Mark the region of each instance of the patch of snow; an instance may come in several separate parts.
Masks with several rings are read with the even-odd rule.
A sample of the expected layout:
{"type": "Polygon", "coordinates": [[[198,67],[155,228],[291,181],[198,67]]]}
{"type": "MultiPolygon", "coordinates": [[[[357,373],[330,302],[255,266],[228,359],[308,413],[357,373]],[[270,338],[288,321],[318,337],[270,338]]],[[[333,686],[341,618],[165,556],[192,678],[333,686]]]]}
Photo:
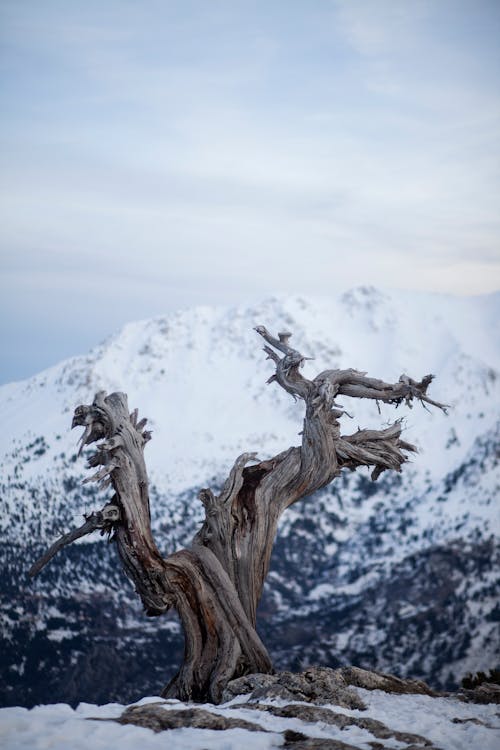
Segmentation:
{"type": "Polygon", "coordinates": [[[354,715],[367,716],[384,722],[393,729],[421,734],[432,741],[435,746],[447,750],[470,750],[475,747],[484,750],[498,750],[500,739],[500,716],[497,704],[480,705],[464,703],[454,698],[435,698],[423,695],[398,695],[388,694],[380,690],[370,691],[359,689],[359,693],[367,706],[367,712],[350,712],[354,715]],[[471,718],[484,723],[478,724],[466,720],[471,718]],[[453,719],[460,719],[455,723],[453,719]]]}
{"type": "Polygon", "coordinates": [[[74,632],[66,628],[59,628],[50,631],[47,635],[47,638],[52,641],[60,642],[66,638],[71,638],[75,636],[74,632]]]}
{"type": "MultiPolygon", "coordinates": [[[[0,745],[5,750],[83,750],[108,750],[117,746],[122,750],[164,750],[167,742],[169,750],[240,750],[246,748],[253,750],[269,750],[282,744],[282,738],[274,734],[236,729],[221,731],[187,728],[176,729],[156,734],[151,730],[131,725],[123,726],[114,722],[101,720],[119,718],[125,707],[118,704],[99,706],[80,704],[75,711],[65,704],[54,704],[35,707],[30,710],[16,707],[0,709],[0,745]]],[[[147,699],[141,703],[155,702],[162,699],[147,699]]]]}
{"type": "Polygon", "coordinates": [[[309,593],[308,598],[309,600],[316,601],[336,593],[335,587],[331,584],[327,583],[322,583],[313,588],[309,593]]]}

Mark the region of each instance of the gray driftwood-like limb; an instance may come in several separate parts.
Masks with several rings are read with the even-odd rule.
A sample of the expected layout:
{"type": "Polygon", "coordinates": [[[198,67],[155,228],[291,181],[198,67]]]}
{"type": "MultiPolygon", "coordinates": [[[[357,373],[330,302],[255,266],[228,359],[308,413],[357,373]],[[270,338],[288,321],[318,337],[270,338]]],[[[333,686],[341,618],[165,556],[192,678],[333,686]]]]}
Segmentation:
{"type": "Polygon", "coordinates": [[[91,515],[81,527],[60,538],[29,572],[34,576],[64,546],[97,528],[111,530],[126,574],[133,582],[148,616],[158,616],[174,606],[181,618],[185,639],[184,661],[179,671],[162,693],[167,697],[218,702],[228,681],[247,673],[272,671],[272,662],[256,630],[256,612],[267,573],[279,518],[287,507],[324,486],[337,477],[343,468],[372,467],[373,480],[384,470],[399,470],[415,447],[401,439],[400,420],[382,430],[359,430],[351,435],[340,435],[339,418],[347,412],[335,400],[337,396],[369,398],[397,405],[417,400],[444,410],[445,406],[428,398],[426,391],[433,377],[428,376],[417,382],[403,375],[395,385],[376,380],[354,370],[327,370],[310,381],[299,372],[306,357],[289,345],[291,333],[270,334],[263,325],[255,329],[266,342],[264,350],[276,369],[267,382],[276,382],[296,399],[306,402],[301,445],[289,448],[271,459],[258,461],[254,453],[245,453],[238,457],[219,495],[205,488],[198,495],[205,508],[205,520],[189,548],[163,557],[156,546],[151,530],[147,474],[142,451],[151,434],[144,430],[146,420],[138,420],[137,410],[129,413],[126,394],[98,392],[92,404],[76,407],[72,425],[84,427],[80,449],[96,442],[96,449],[89,460],[89,467],[98,469],[89,480],[114,488],[112,517],[103,518],[103,512],[91,515]]]}
{"type": "Polygon", "coordinates": [[[35,577],[50,561],[61,549],[80,538],[97,530],[105,531],[107,529],[111,530],[111,525],[119,519],[119,512],[118,507],[108,503],[101,511],[95,512],[86,517],[83,525],[63,535],[55,541],[45,554],[34,563],[28,572],[29,577],[35,577]]]}

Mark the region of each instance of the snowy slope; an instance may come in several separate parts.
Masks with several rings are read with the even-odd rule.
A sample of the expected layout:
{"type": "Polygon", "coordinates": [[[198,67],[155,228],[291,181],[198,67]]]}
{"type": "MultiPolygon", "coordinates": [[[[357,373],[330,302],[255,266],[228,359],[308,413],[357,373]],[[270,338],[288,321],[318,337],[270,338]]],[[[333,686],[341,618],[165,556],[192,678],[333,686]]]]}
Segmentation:
{"type": "MultiPolygon", "coordinates": [[[[89,652],[104,669],[102,684],[120,669],[120,647],[138,651],[134,674],[141,675],[139,642],[160,645],[166,662],[154,666],[152,679],[164,681],[182,649],[175,620],[144,621],[108,546],[83,543],[63,553],[35,584],[24,582],[24,572],[37,552],[63,530],[78,523],[82,513],[102,506],[106,498],[79,484],[86,473],[83,459],[76,460],[76,434],[69,430],[74,406],[90,402],[98,389],[127,391],[130,406],[149,418],[154,437],[145,450],[151,481],[153,524],[162,549],[168,552],[188,541],[203,513],[195,494],[202,487],[219,485],[238,453],[250,449],[263,458],[298,443],[303,411],[285,392],[264,383],[272,371],[253,327],[262,323],[272,330],[292,330],[294,347],[315,359],[305,365],[306,376],[334,367],[353,367],[393,382],[404,372],[418,379],[429,371],[437,375],[429,395],[452,406],[449,416],[415,406],[412,410],[382,406],[380,416],[374,403],[343,399],[354,419],[342,418],[345,434],[405,416],[406,438],[421,450],[400,476],[385,475],[373,485],[364,471],[347,474],[318,496],[293,508],[283,520],[260,618],[261,629],[280,667],[311,661],[333,664],[347,661],[426,678],[438,686],[453,683],[468,669],[487,668],[498,656],[498,509],[494,504],[499,489],[500,294],[468,299],[357,288],[337,298],[270,298],[250,308],[197,308],[128,325],[89,354],[66,361],[30,379],[0,388],[1,435],[0,439],[2,559],[5,565],[2,612],[7,643],[4,664],[7,701],[43,700],[44,684],[67,682],[61,700],[80,700],[86,690],[74,681],[74,666],[89,662],[89,652]],[[109,602],[109,619],[102,615],[103,602],[109,602]]],[[[136,690],[150,691],[159,685],[139,683],[136,690]]],[[[116,690],[121,701],[131,698],[116,690]]]]}
{"type": "MultiPolygon", "coordinates": [[[[431,371],[439,375],[431,390],[436,398],[452,403],[454,416],[447,422],[440,413],[429,415],[417,410],[410,414],[408,436],[426,447],[425,467],[439,477],[464,457],[476,437],[496,423],[495,403],[499,390],[500,353],[498,323],[500,295],[464,299],[404,293],[385,295],[370,287],[353,290],[339,299],[270,299],[250,309],[196,308],[165,317],[129,324],[86,357],[72,358],[29,380],[0,388],[0,403],[5,427],[1,436],[0,455],[8,457],[13,444],[25,446],[30,437],[42,435],[54,449],[30,467],[36,473],[51,466],[50,461],[62,445],[70,452],[75,437],[69,433],[68,417],[77,402],[89,402],[97,390],[126,390],[130,403],[150,418],[155,437],[148,450],[150,471],[176,493],[206,480],[209,465],[220,471],[222,461],[229,465],[234,452],[245,446],[270,453],[297,441],[296,434],[300,427],[301,409],[276,387],[265,388],[265,375],[269,370],[253,327],[263,321],[270,329],[289,327],[294,333],[293,345],[316,360],[307,363],[305,374],[314,374],[328,367],[354,367],[392,381],[405,371],[416,377],[431,371]],[[447,451],[437,451],[453,439],[452,428],[461,432],[447,451]]],[[[354,407],[356,421],[377,423],[394,415],[388,407],[379,421],[374,404],[357,403],[354,407]]]]}

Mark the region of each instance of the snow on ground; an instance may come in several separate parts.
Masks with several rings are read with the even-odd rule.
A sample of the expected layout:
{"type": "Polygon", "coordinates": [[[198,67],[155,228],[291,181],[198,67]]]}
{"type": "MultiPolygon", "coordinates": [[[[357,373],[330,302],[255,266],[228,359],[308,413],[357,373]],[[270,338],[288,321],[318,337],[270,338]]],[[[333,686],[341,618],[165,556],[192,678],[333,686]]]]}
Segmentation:
{"type": "MultiPolygon", "coordinates": [[[[167,745],[164,731],[156,734],[151,730],[130,725],[123,726],[110,721],[93,721],[92,719],[107,719],[120,717],[125,707],[119,704],[109,704],[102,706],[81,703],[74,711],[66,704],[58,704],[38,706],[30,710],[20,707],[0,709],[0,744],[3,750],[79,750],[105,750],[118,747],[122,750],[164,750],[167,745]]],[[[266,750],[282,744],[280,735],[236,729],[221,731],[187,728],[168,730],[168,750],[241,750],[248,747],[254,750],[266,750]]],[[[154,697],[146,699],[140,703],[155,702],[163,699],[154,697]]],[[[184,704],[175,704],[176,709],[184,704]]]]}
{"type": "Polygon", "coordinates": [[[367,707],[367,711],[343,711],[355,715],[366,716],[382,721],[395,730],[412,732],[426,737],[443,750],[471,750],[476,747],[485,750],[497,750],[500,745],[500,706],[493,704],[481,705],[464,703],[454,698],[435,698],[423,695],[400,695],[388,694],[379,690],[370,691],[357,689],[367,707]],[[483,724],[468,721],[469,719],[477,720],[483,724]]]}
{"type": "MultiPolygon", "coordinates": [[[[407,745],[391,737],[387,739],[375,738],[368,730],[354,725],[342,728],[322,722],[308,723],[296,718],[284,718],[243,706],[248,696],[240,696],[221,706],[204,705],[198,707],[228,717],[246,720],[261,726],[263,732],[234,729],[220,731],[190,728],[173,729],[155,734],[152,730],[130,725],[123,726],[107,719],[119,718],[125,707],[116,703],[99,706],[82,703],[74,710],[66,704],[41,705],[30,710],[20,707],[0,709],[0,744],[3,750],[69,750],[106,750],[117,747],[121,750],[155,750],[167,747],[171,750],[264,750],[284,745],[284,730],[292,730],[314,738],[336,739],[363,750],[370,750],[375,739],[381,747],[404,749],[407,745]]],[[[366,711],[344,709],[337,706],[329,706],[333,711],[355,717],[377,719],[392,729],[420,735],[442,750],[469,750],[473,748],[496,750],[500,744],[500,709],[496,704],[480,705],[462,703],[454,698],[434,698],[422,695],[397,695],[359,689],[359,693],[367,706],[366,711]]],[[[165,711],[185,709],[189,705],[175,701],[164,702],[159,697],[147,697],[133,705],[160,703],[165,711]]],[[[267,704],[284,705],[286,701],[268,700],[267,704]]]]}

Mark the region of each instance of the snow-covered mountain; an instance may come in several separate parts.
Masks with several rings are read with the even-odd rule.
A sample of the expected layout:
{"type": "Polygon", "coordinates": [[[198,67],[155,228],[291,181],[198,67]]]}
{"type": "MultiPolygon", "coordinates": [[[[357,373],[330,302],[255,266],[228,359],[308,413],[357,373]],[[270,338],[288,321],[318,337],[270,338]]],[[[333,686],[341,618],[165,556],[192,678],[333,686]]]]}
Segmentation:
{"type": "Polygon", "coordinates": [[[417,379],[430,372],[437,376],[428,394],[451,407],[448,417],[436,410],[395,408],[345,398],[343,404],[354,418],[343,417],[345,434],[405,416],[406,438],[421,450],[399,475],[386,474],[373,484],[366,470],[345,474],[327,489],[290,509],[283,519],[260,612],[259,628],[277,665],[283,668],[350,663],[425,679],[437,687],[453,686],[466,671],[490,668],[498,659],[500,606],[498,601],[499,517],[494,498],[499,489],[500,294],[466,299],[404,292],[386,293],[363,286],[334,299],[292,297],[268,299],[250,308],[197,308],[130,324],[85,356],[70,359],[28,380],[0,387],[1,555],[4,571],[1,587],[3,702],[9,704],[56,700],[129,700],[140,694],[157,693],[182,659],[182,639],[175,617],[147,620],[120,570],[113,547],[99,537],[64,550],[34,583],[25,574],[34,558],[63,531],[80,523],[82,513],[102,507],[107,496],[80,482],[88,474],[83,458],[76,459],[76,434],[69,431],[74,406],[91,402],[97,389],[127,391],[131,408],[148,417],[154,437],[145,450],[151,484],[153,524],[159,545],[166,554],[189,541],[203,514],[196,492],[203,486],[218,487],[238,454],[248,449],[265,458],[299,442],[303,408],[276,385],[264,385],[273,368],[265,359],[254,325],[293,332],[292,345],[314,360],[307,363],[304,374],[312,376],[326,368],[352,367],[392,382],[404,372],[417,379]]]}

